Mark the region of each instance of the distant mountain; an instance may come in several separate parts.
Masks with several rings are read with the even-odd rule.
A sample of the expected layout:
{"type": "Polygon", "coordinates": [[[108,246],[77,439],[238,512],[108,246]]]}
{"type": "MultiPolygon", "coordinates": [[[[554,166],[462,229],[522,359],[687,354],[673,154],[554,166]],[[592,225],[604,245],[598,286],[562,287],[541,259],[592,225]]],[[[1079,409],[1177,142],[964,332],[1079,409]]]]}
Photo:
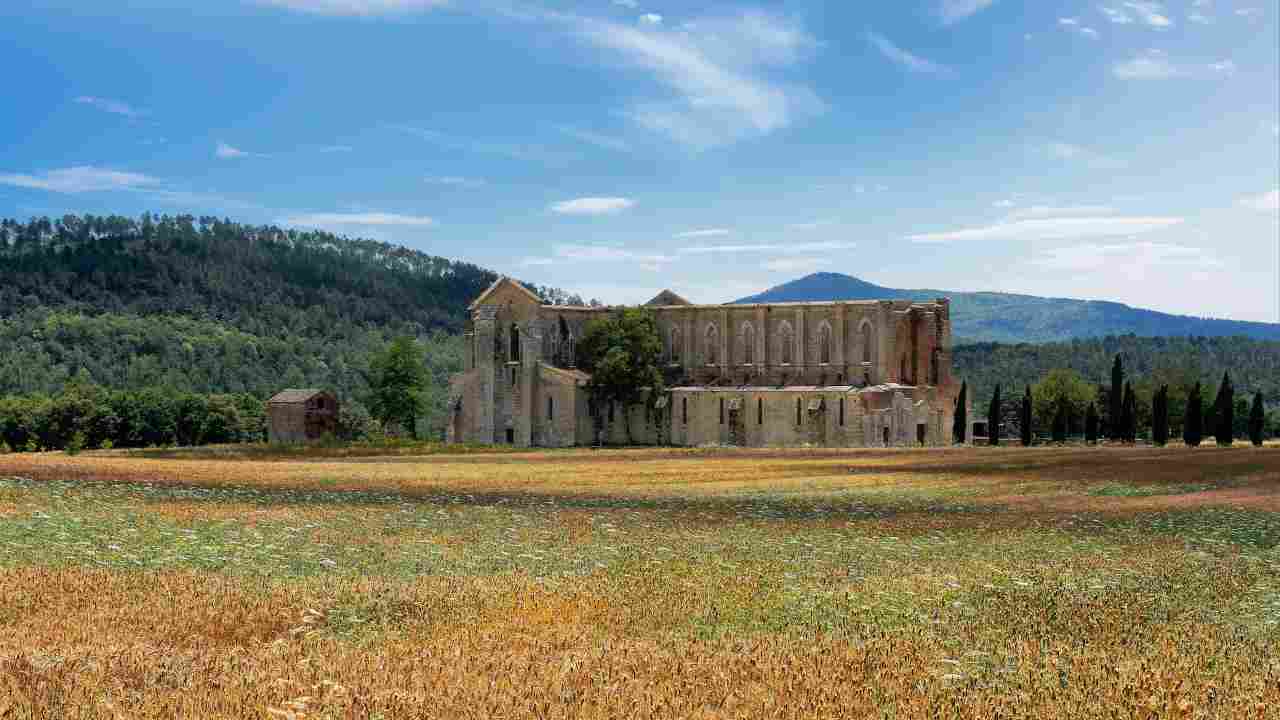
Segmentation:
{"type": "Polygon", "coordinates": [[[931,299],[948,296],[952,302],[953,336],[960,341],[1003,342],[1045,342],[1129,334],[1141,336],[1242,336],[1267,340],[1280,340],[1280,324],[1204,318],[1168,314],[1112,302],[1054,298],[991,292],[962,292],[926,289],[913,290],[886,288],[844,274],[824,272],[812,274],[736,301],[742,303],[888,299],[931,299]]]}

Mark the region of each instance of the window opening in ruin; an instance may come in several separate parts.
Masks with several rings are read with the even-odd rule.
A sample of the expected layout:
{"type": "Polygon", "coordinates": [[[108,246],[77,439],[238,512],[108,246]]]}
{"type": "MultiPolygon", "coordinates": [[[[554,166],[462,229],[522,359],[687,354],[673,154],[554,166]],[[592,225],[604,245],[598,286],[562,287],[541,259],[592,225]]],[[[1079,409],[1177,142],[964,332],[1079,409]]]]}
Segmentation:
{"type": "Polygon", "coordinates": [[[548,421],[554,420],[554,398],[549,396],[547,399],[547,417],[548,421]]]}
{"type": "Polygon", "coordinates": [[[682,399],[682,423],[687,425],[688,419],[688,397],[682,399]]]}
{"type": "Polygon", "coordinates": [[[719,424],[722,425],[725,423],[725,402],[722,397],[719,401],[719,424]]]}
{"type": "Polygon", "coordinates": [[[514,362],[520,362],[520,339],[518,326],[512,322],[509,332],[509,361],[514,362]]]}
{"type": "Polygon", "coordinates": [[[802,401],[800,398],[796,398],[796,408],[795,412],[796,416],[796,425],[802,425],[802,401]]]}
{"type": "Polygon", "coordinates": [[[757,403],[757,424],[762,426],[763,420],[763,403],[762,398],[758,398],[757,403]]]}

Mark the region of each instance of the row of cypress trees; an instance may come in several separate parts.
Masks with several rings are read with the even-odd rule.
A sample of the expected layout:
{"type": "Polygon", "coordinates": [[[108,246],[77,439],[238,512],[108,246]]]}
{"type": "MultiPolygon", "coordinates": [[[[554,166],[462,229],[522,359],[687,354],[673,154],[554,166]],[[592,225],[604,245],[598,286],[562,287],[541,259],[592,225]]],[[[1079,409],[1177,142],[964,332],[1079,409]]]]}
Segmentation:
{"type": "MultiPolygon", "coordinates": [[[[1113,420],[1107,437],[1116,442],[1135,443],[1137,438],[1137,415],[1136,398],[1131,382],[1124,382],[1121,358],[1117,355],[1112,374],[1113,382],[1108,399],[1113,420]]],[[[1229,447],[1233,441],[1235,390],[1229,373],[1225,373],[1214,402],[1216,423],[1213,430],[1216,444],[1229,447]]],[[[1190,393],[1183,431],[1184,444],[1197,448],[1204,439],[1203,403],[1201,386],[1198,381],[1190,393]]],[[[1169,442],[1169,386],[1164,384],[1155,393],[1152,404],[1152,441],[1159,447],[1169,442]]],[[[1262,393],[1258,392],[1253,399],[1248,426],[1249,438],[1254,446],[1263,444],[1264,408],[1262,393]]],[[[1028,446],[1033,443],[1033,397],[1031,387],[1027,386],[1020,409],[1021,445],[1028,446]]],[[[988,410],[991,446],[1000,445],[1001,407],[1001,388],[997,383],[988,410]]],[[[967,382],[962,385],[955,412],[954,437],[956,444],[964,444],[967,425],[967,382]]],[[[1051,434],[1054,442],[1066,442],[1069,410],[1063,402],[1058,407],[1052,423],[1051,434]]],[[[1087,443],[1094,444],[1098,441],[1100,420],[1095,403],[1090,403],[1086,413],[1085,434],[1087,443]]]]}

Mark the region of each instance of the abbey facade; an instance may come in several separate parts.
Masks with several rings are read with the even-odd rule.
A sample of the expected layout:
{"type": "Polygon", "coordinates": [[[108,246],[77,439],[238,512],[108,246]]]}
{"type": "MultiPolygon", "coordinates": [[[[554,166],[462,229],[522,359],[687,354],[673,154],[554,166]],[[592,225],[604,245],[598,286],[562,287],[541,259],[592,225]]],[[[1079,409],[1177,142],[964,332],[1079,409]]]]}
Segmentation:
{"type": "Polygon", "coordinates": [[[950,444],[958,384],[951,376],[949,300],[918,302],[902,300],[712,305],[694,305],[666,290],[645,305],[653,312],[663,338],[667,391],[633,407],[597,406],[588,389],[590,375],[575,367],[575,343],[591,320],[612,311],[608,308],[547,305],[516,281],[502,277],[471,305],[464,372],[451,379],[449,441],[552,447],[599,444],[877,447],[950,444]]]}

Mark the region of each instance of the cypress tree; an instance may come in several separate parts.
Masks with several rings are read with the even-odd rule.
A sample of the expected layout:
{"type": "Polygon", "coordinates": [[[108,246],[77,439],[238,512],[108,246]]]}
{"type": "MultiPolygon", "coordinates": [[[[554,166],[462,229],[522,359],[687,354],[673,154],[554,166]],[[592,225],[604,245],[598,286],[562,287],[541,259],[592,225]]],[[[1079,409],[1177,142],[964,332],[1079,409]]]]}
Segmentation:
{"type": "Polygon", "coordinates": [[[1116,439],[1122,442],[1130,442],[1130,427],[1134,420],[1132,413],[1130,411],[1130,403],[1133,391],[1131,385],[1126,383],[1122,391],[1116,431],[1114,433],[1116,439]]]}
{"type": "Polygon", "coordinates": [[[1085,427],[1085,434],[1086,442],[1091,445],[1096,445],[1098,438],[1098,423],[1099,419],[1095,403],[1091,402],[1087,409],[1085,427]]]}
{"type": "Polygon", "coordinates": [[[1251,410],[1249,421],[1249,434],[1252,444],[1261,448],[1263,441],[1264,410],[1262,393],[1259,391],[1255,395],[1251,410]]]}
{"type": "Polygon", "coordinates": [[[1065,442],[1066,438],[1067,414],[1065,400],[1059,402],[1055,414],[1052,424],[1052,442],[1059,443],[1065,442]]]}
{"type": "Polygon", "coordinates": [[[1118,353],[1114,360],[1111,376],[1111,384],[1109,400],[1109,416],[1108,435],[1109,439],[1117,441],[1124,439],[1127,426],[1122,422],[1124,395],[1123,397],[1124,379],[1124,372],[1121,357],[1118,353]]]}
{"type": "Polygon", "coordinates": [[[1153,421],[1152,436],[1155,444],[1162,447],[1167,444],[1169,435],[1168,420],[1168,385],[1163,385],[1155,394],[1153,400],[1153,421]]]}
{"type": "Polygon", "coordinates": [[[1217,399],[1215,404],[1217,408],[1215,434],[1218,446],[1231,446],[1233,439],[1234,407],[1234,390],[1228,373],[1224,372],[1223,380],[1219,390],[1217,399]]]}
{"type": "Polygon", "coordinates": [[[965,443],[967,432],[967,381],[962,383],[962,387],[957,398],[953,426],[953,438],[954,444],[961,445],[965,443]]]}
{"type": "Polygon", "coordinates": [[[1000,385],[997,384],[989,407],[988,420],[988,430],[991,446],[998,446],[1000,438],[1001,412],[1001,392],[1000,385]]]}
{"type": "Polygon", "coordinates": [[[1193,388],[1188,398],[1184,424],[1184,442],[1191,447],[1199,447],[1203,435],[1201,385],[1198,381],[1193,388]]]}
{"type": "Polygon", "coordinates": [[[1033,438],[1033,430],[1032,425],[1033,421],[1032,408],[1032,394],[1030,386],[1028,385],[1023,399],[1020,417],[1021,442],[1024,447],[1032,446],[1033,438]]]}

